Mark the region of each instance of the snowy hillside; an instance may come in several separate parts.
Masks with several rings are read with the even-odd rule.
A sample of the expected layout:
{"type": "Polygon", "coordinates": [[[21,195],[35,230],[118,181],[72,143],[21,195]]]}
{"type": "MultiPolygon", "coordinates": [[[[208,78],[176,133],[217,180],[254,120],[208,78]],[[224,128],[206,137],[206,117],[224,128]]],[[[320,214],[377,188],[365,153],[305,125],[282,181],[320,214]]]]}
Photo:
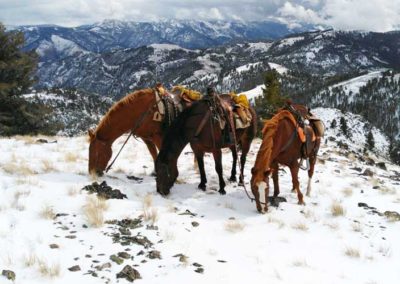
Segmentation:
{"type": "MultiPolygon", "coordinates": [[[[0,269],[15,272],[15,284],[52,283],[129,283],[122,276],[141,277],[134,283],[242,283],[263,281],[271,283],[397,283],[400,279],[398,264],[400,260],[400,214],[400,168],[373,154],[366,158],[358,149],[363,149],[362,128],[355,116],[349,116],[349,122],[355,128],[353,140],[347,142],[348,148],[339,142],[347,140],[335,130],[329,129],[322,145],[312,185],[311,197],[305,198],[306,206],[297,205],[297,198],[291,191],[291,182],[287,168],[281,172],[281,196],[288,200],[264,215],[257,213],[255,205],[248,200],[242,188],[232,183],[226,186],[227,196],[217,194],[218,183],[211,155],[205,157],[208,191],[198,191],[199,175],[193,165],[193,155],[189,147],[184,150],[178,162],[180,176],[169,197],[164,198],[156,193],[154,177],[150,176],[154,164],[141,141],[131,140],[111,171],[96,182],[106,181],[108,185],[127,195],[127,199],[100,200],[81,189],[95,180],[87,174],[88,143],[86,137],[42,137],[51,143],[38,143],[36,137],[0,138],[0,188],[2,195],[0,202],[0,269]]],[[[251,169],[261,142],[258,138],[252,145],[245,169],[247,188],[251,169]]],[[[314,109],[327,125],[341,113],[331,109],[314,109]]],[[[230,171],[231,153],[224,149],[223,163],[225,178],[230,171]]],[[[301,188],[305,189],[308,175],[302,170],[300,176],[301,188]]],[[[121,137],[113,147],[115,153],[124,141],[121,137]]],[[[379,149],[385,149],[386,145],[376,138],[379,149]]],[[[13,283],[1,275],[0,283],[13,283]]]]}

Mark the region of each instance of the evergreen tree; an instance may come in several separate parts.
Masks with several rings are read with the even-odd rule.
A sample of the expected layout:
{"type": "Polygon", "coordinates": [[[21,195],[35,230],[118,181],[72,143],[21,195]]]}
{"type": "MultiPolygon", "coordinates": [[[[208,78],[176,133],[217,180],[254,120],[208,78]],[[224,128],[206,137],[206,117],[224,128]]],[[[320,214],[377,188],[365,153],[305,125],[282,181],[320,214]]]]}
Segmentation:
{"type": "Polygon", "coordinates": [[[389,154],[392,161],[398,165],[400,165],[400,142],[392,138],[390,141],[389,150],[389,154]]]}
{"type": "Polygon", "coordinates": [[[34,76],[37,66],[37,56],[35,52],[26,52],[21,49],[24,44],[24,37],[22,32],[14,31],[6,31],[4,25],[0,23],[0,135],[29,134],[35,134],[40,132],[50,134],[48,126],[46,122],[46,116],[52,111],[43,105],[30,103],[20,96],[29,89],[35,81],[34,76]]]}
{"type": "Polygon", "coordinates": [[[337,123],[336,119],[333,119],[330,125],[330,129],[331,127],[332,129],[336,128],[337,124],[337,123]]]}
{"type": "Polygon", "coordinates": [[[279,81],[279,73],[274,69],[266,72],[264,82],[265,88],[263,88],[263,95],[255,99],[256,110],[260,118],[267,119],[271,118],[276,112],[280,108],[285,104],[286,98],[281,95],[281,85],[279,81]]]}
{"type": "Polygon", "coordinates": [[[348,137],[348,128],[346,120],[343,116],[340,119],[340,128],[343,134],[347,137],[348,137]]]}
{"type": "Polygon", "coordinates": [[[366,136],[366,149],[372,151],[374,149],[375,145],[374,137],[372,133],[371,129],[370,129],[366,136]]]}

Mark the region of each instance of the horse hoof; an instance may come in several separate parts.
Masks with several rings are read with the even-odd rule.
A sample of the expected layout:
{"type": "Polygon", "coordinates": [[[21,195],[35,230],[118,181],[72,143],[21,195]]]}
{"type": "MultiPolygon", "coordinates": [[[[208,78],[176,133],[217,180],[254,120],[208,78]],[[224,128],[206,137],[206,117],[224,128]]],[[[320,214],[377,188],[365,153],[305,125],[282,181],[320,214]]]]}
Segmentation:
{"type": "Polygon", "coordinates": [[[244,182],[243,181],[239,181],[238,184],[239,186],[243,186],[244,184],[244,182]]]}
{"type": "Polygon", "coordinates": [[[219,192],[221,195],[225,195],[226,193],[226,191],[224,189],[220,189],[219,192]]]}
{"type": "Polygon", "coordinates": [[[156,172],[154,171],[152,171],[150,175],[150,176],[155,177],[157,176],[156,172]]]}
{"type": "Polygon", "coordinates": [[[236,182],[237,181],[236,177],[232,176],[228,179],[230,182],[236,182]]]}
{"type": "Polygon", "coordinates": [[[301,205],[305,206],[306,205],[304,201],[299,201],[298,204],[301,205]]]}
{"type": "Polygon", "coordinates": [[[203,191],[206,191],[206,185],[202,184],[199,184],[198,186],[198,190],[199,189],[203,191]]]}

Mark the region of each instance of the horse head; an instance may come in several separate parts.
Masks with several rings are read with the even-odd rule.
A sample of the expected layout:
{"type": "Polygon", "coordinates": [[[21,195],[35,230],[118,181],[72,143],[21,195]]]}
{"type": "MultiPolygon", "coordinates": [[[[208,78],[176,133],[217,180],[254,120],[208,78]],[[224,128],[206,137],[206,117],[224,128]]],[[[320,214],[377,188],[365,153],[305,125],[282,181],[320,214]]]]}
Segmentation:
{"type": "Polygon", "coordinates": [[[177,178],[178,174],[177,166],[166,162],[161,160],[160,155],[159,156],[156,161],[155,167],[157,176],[156,179],[157,192],[164,196],[168,195],[170,192],[170,190],[177,178]]]}
{"type": "Polygon", "coordinates": [[[88,132],[90,141],[89,150],[89,173],[94,173],[101,176],[106,168],[107,164],[111,157],[112,153],[111,144],[98,138],[95,132],[91,128],[88,132]]]}

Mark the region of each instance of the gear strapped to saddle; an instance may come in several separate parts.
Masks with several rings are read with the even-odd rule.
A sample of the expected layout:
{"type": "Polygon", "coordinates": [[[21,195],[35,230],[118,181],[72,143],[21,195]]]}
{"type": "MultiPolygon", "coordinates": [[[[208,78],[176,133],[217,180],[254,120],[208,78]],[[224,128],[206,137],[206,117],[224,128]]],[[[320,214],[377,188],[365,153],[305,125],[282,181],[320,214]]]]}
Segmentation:
{"type": "Polygon", "coordinates": [[[293,104],[289,103],[283,108],[290,112],[294,116],[297,123],[297,133],[299,138],[303,144],[301,152],[302,158],[307,158],[310,154],[313,148],[313,143],[319,138],[323,137],[325,128],[323,122],[312,114],[309,109],[301,106],[291,105],[293,104]]]}
{"type": "Polygon", "coordinates": [[[237,129],[241,129],[249,127],[251,123],[252,117],[252,116],[249,110],[250,105],[246,95],[245,94],[241,94],[237,95],[236,93],[232,92],[229,94],[234,103],[233,116],[234,114],[235,128],[237,129]]]}
{"type": "Polygon", "coordinates": [[[163,127],[167,127],[171,125],[174,119],[178,116],[179,112],[178,106],[176,104],[169,94],[164,89],[161,84],[157,84],[154,90],[157,111],[154,112],[153,119],[155,121],[162,122],[163,127]]]}

